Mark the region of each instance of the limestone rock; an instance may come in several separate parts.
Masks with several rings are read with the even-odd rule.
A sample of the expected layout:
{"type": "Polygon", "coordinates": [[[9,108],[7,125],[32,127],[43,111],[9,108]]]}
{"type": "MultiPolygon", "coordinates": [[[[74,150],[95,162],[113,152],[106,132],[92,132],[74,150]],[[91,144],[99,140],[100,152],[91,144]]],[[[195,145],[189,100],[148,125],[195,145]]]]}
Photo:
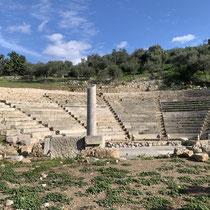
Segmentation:
{"type": "Polygon", "coordinates": [[[7,145],[4,149],[4,153],[8,155],[18,155],[18,153],[16,149],[12,146],[7,145]]]}
{"type": "Polygon", "coordinates": [[[197,146],[193,146],[193,152],[196,153],[202,153],[203,152],[201,148],[197,146]]]}
{"type": "Polygon", "coordinates": [[[28,145],[26,146],[22,146],[20,147],[21,153],[22,154],[25,156],[26,156],[32,152],[33,145],[28,145]]]}
{"type": "Polygon", "coordinates": [[[185,140],[187,141],[183,141],[182,144],[186,146],[196,146],[194,145],[198,146],[201,146],[201,144],[200,140],[185,140]]]}
{"type": "Polygon", "coordinates": [[[184,150],[182,156],[187,158],[192,157],[194,153],[192,152],[194,151],[189,150],[185,149],[187,150],[184,150]]]}
{"type": "Polygon", "coordinates": [[[7,201],[6,199],[5,206],[10,206],[14,204],[14,201],[8,199],[7,201]]]}
{"type": "Polygon", "coordinates": [[[25,158],[21,155],[19,156],[8,156],[4,159],[9,159],[19,162],[20,162],[25,158]]]}
{"type": "Polygon", "coordinates": [[[27,158],[25,158],[20,162],[25,163],[31,163],[31,160],[27,158]]]}
{"type": "Polygon", "coordinates": [[[198,153],[194,154],[193,158],[198,161],[200,162],[204,162],[208,161],[209,157],[208,154],[202,153],[198,153]]]}

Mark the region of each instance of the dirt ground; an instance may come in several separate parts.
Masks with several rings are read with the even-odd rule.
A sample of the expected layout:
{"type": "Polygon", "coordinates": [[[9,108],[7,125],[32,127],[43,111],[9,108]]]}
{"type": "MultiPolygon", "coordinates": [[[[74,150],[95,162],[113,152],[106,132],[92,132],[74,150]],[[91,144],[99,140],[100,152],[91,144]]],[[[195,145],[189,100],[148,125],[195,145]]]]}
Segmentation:
{"type": "Polygon", "coordinates": [[[210,209],[210,162],[203,163],[179,158],[161,158],[140,157],[130,160],[119,160],[109,159],[85,161],[81,159],[74,160],[72,159],[63,160],[57,159],[52,160],[44,159],[33,160],[29,164],[0,162],[0,209],[71,209],[75,210],[90,209],[117,209],[121,210],[134,209],[210,209]],[[14,202],[12,206],[6,206],[5,203],[8,199],[14,202]]]}

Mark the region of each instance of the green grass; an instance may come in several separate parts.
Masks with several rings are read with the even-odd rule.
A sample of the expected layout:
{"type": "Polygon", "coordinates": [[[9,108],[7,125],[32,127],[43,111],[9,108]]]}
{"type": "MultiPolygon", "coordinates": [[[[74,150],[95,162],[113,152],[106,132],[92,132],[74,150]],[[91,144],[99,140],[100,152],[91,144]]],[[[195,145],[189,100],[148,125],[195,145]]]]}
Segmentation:
{"type": "Polygon", "coordinates": [[[69,81],[68,83],[66,82],[73,78],[64,78],[66,79],[60,78],[50,78],[46,79],[29,80],[23,79],[0,79],[0,87],[19,88],[34,88],[39,89],[58,90],[71,90],[79,88],[86,88],[86,86],[82,85],[71,85],[69,81]]]}

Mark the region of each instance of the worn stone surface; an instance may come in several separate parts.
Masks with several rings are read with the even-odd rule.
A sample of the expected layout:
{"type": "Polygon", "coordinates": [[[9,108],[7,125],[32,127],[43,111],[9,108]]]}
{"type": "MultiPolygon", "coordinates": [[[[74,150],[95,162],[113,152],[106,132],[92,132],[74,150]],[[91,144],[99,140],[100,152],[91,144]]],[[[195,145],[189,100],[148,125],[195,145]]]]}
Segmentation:
{"type": "Polygon", "coordinates": [[[89,146],[94,146],[98,145],[97,146],[99,145],[101,147],[105,147],[105,138],[104,140],[103,136],[86,136],[85,139],[85,145],[87,146],[91,145],[89,146]]]}
{"type": "Polygon", "coordinates": [[[197,161],[204,162],[208,161],[209,157],[208,154],[204,153],[197,153],[193,155],[193,158],[197,161]]]}
{"type": "MultiPolygon", "coordinates": [[[[71,158],[75,157],[79,154],[81,150],[85,148],[84,139],[85,138],[77,137],[52,137],[48,143],[47,147],[49,148],[50,153],[50,157],[53,158],[61,157],[62,158],[71,158]]],[[[49,141],[48,139],[47,141],[49,141]]],[[[46,149],[45,150],[46,152],[46,149]]]]}
{"type": "Polygon", "coordinates": [[[116,159],[120,158],[120,154],[119,150],[110,148],[106,148],[96,147],[97,148],[88,149],[81,152],[81,155],[84,156],[90,156],[98,158],[118,158],[116,159]]]}
{"type": "Polygon", "coordinates": [[[87,136],[95,136],[97,135],[96,120],[96,87],[94,84],[93,86],[87,89],[87,136]]]}

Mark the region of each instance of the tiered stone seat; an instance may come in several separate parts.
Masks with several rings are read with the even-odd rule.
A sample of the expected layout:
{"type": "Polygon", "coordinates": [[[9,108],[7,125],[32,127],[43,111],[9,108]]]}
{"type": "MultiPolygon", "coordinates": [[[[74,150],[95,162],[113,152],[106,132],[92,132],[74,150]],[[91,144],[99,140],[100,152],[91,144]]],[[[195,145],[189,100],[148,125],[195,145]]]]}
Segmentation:
{"type": "MultiPolygon", "coordinates": [[[[115,119],[113,115],[108,108],[102,98],[98,97],[97,98],[97,114],[96,112],[97,118],[97,135],[103,135],[106,141],[107,140],[125,140],[126,136],[124,132],[120,126],[115,119]]],[[[81,123],[85,126],[88,126],[86,125],[87,117],[87,98],[86,94],[78,94],[72,95],[74,94],[64,95],[55,95],[51,94],[49,95],[52,100],[56,101],[77,119],[81,123]]]]}
{"type": "Polygon", "coordinates": [[[188,98],[173,99],[169,99],[161,100],[162,111],[163,113],[166,129],[167,134],[169,139],[176,139],[182,137],[184,137],[192,139],[198,139],[198,135],[200,135],[201,127],[203,126],[204,120],[210,107],[210,98],[206,97],[204,98],[200,97],[186,97],[188,98]]]}
{"type": "MultiPolygon", "coordinates": [[[[74,120],[71,116],[55,103],[50,103],[49,100],[48,101],[44,103],[43,101],[42,103],[36,102],[10,102],[12,105],[20,109],[25,113],[39,122],[46,126],[46,130],[42,129],[42,130],[39,129],[39,133],[46,132],[50,130],[56,132],[56,134],[60,134],[68,136],[81,136],[85,134],[86,133],[85,129],[74,120]]],[[[30,131],[34,133],[38,132],[38,130],[31,128],[24,129],[29,132],[30,131]]]]}
{"type": "Polygon", "coordinates": [[[40,140],[42,140],[45,136],[54,134],[50,131],[50,130],[20,111],[14,108],[11,108],[10,106],[6,104],[1,102],[0,105],[0,123],[1,121],[0,127],[0,131],[1,135],[5,135],[7,137],[7,141],[10,142],[16,143],[20,142],[23,144],[32,144],[37,142],[40,140]]]}
{"type": "Polygon", "coordinates": [[[115,111],[125,127],[129,131],[130,135],[134,137],[135,140],[152,139],[158,139],[159,137],[159,128],[158,123],[156,117],[155,107],[155,103],[153,98],[142,98],[142,96],[136,95],[125,95],[127,96],[120,95],[116,96],[107,94],[107,96],[106,97],[112,107],[115,111]]]}

